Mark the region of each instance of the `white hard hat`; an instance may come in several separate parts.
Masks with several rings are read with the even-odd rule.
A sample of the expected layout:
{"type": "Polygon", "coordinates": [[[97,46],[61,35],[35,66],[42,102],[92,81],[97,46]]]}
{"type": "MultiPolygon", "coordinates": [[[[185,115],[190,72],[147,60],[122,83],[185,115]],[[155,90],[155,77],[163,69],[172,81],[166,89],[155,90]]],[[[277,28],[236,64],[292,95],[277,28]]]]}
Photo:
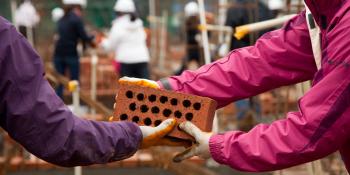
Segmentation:
{"type": "Polygon", "coordinates": [[[64,10],[62,8],[56,7],[58,8],[54,8],[51,13],[52,17],[52,20],[55,22],[59,21],[64,15],[64,10]]]}
{"type": "Polygon", "coordinates": [[[63,4],[66,5],[79,5],[83,7],[86,7],[87,5],[87,0],[63,0],[63,4]]]}
{"type": "Polygon", "coordinates": [[[284,8],[285,7],[285,3],[284,0],[269,0],[268,2],[268,6],[270,10],[280,10],[284,8]]]}
{"type": "Polygon", "coordinates": [[[137,10],[136,9],[134,2],[131,0],[118,0],[115,5],[114,8],[115,11],[120,12],[133,13],[137,10]]]}
{"type": "Polygon", "coordinates": [[[199,12],[199,7],[197,3],[192,1],[192,2],[187,3],[185,7],[185,15],[188,16],[193,16],[198,14],[199,12]]]}
{"type": "Polygon", "coordinates": [[[16,25],[21,26],[29,27],[33,27],[36,25],[40,22],[40,17],[32,3],[29,1],[24,1],[18,8],[15,12],[15,21],[16,25]]]}

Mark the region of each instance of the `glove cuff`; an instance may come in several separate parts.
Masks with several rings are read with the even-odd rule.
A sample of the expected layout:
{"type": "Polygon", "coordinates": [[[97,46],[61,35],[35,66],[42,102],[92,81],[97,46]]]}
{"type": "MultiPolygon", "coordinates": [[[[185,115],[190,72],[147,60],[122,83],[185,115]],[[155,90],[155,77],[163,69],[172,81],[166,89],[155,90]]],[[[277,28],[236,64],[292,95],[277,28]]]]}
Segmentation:
{"type": "Polygon", "coordinates": [[[222,152],[224,145],[224,135],[218,134],[220,135],[214,135],[210,137],[209,144],[209,148],[211,156],[214,160],[220,164],[226,164],[226,159],[223,152],[222,152]]]}

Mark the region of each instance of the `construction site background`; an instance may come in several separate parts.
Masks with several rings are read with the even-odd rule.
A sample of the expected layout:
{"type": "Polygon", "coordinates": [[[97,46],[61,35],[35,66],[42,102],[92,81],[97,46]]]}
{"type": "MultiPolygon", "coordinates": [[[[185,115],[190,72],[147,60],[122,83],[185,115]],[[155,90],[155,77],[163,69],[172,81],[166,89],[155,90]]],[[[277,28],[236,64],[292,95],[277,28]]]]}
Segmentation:
{"type": "MultiPolygon", "coordinates": [[[[183,11],[185,4],[190,0],[155,0],[155,14],[158,22],[154,22],[153,18],[149,16],[149,2],[144,0],[134,0],[141,18],[144,22],[149,35],[148,45],[152,52],[151,67],[152,79],[156,80],[172,75],[181,67],[182,61],[186,54],[184,27],[183,21],[184,17],[183,11]],[[156,29],[151,30],[151,22],[156,23],[156,29]],[[156,42],[152,47],[151,37],[156,42]]],[[[171,162],[171,158],[178,149],[162,148],[154,148],[149,150],[141,151],[130,159],[106,165],[100,165],[83,168],[83,175],[106,174],[156,174],[171,175],[175,174],[228,175],[255,174],[257,173],[241,173],[224,166],[219,166],[211,160],[205,161],[196,158],[181,164],[175,164],[171,162]]],[[[83,110],[82,117],[95,120],[106,120],[112,113],[114,97],[117,92],[119,75],[115,73],[115,68],[113,64],[113,55],[100,50],[88,50],[83,52],[80,61],[81,69],[80,82],[83,110]],[[92,56],[95,51],[99,59],[97,67],[97,101],[89,100],[91,90],[92,56]],[[93,107],[97,108],[97,115],[90,112],[93,107]]],[[[242,120],[237,120],[238,110],[233,104],[217,111],[219,132],[239,129],[248,131],[258,123],[269,123],[281,118],[289,111],[297,110],[298,87],[294,86],[280,88],[253,98],[260,103],[259,115],[253,106],[242,120]]],[[[31,155],[7,136],[3,131],[0,140],[0,174],[11,174],[15,175],[28,174],[73,174],[74,169],[66,169],[57,167],[40,160],[31,155]]],[[[67,80],[55,74],[52,68],[52,60],[54,45],[54,37],[56,24],[51,20],[51,12],[53,8],[61,6],[61,0],[32,0],[41,17],[41,21],[38,26],[34,28],[35,38],[35,48],[46,63],[48,78],[54,87],[67,80]]],[[[114,18],[113,7],[116,0],[88,0],[88,5],[84,11],[85,15],[84,19],[90,32],[97,32],[106,33],[111,26],[111,22],[114,18]]],[[[288,174],[310,175],[310,168],[321,168],[323,175],[343,175],[347,174],[339,155],[335,154],[313,165],[307,164],[281,171],[265,173],[263,175],[267,174],[290,175],[288,174]]],[[[224,5],[220,5],[218,0],[205,0],[206,10],[213,15],[212,24],[219,24],[220,10],[228,8],[234,1],[230,0],[224,5]]],[[[299,12],[303,9],[303,3],[299,0],[289,1],[282,13],[286,15],[299,12]]],[[[212,31],[210,39],[213,48],[211,53],[214,59],[219,59],[218,49],[220,44],[220,34],[212,31]]],[[[11,21],[11,0],[1,0],[0,14],[11,21]]],[[[72,104],[71,92],[65,91],[65,103],[72,104]]],[[[254,12],[256,7],[252,6],[250,10],[254,12]]],[[[19,5],[23,0],[16,0],[19,5]]],[[[255,39],[258,34],[251,34],[255,39]]],[[[254,39],[250,42],[254,45],[254,39]]]]}

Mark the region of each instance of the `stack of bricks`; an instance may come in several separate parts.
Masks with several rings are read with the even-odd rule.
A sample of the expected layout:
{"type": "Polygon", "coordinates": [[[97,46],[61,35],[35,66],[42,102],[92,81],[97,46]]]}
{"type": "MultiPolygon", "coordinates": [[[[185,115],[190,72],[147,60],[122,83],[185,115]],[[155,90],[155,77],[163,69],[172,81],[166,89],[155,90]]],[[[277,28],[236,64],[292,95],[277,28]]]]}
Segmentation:
{"type": "MultiPolygon", "coordinates": [[[[200,128],[202,130],[206,132],[210,132],[212,128],[212,124],[217,104],[214,100],[208,98],[162,90],[161,90],[133,85],[121,84],[116,100],[116,106],[113,121],[131,121],[136,123],[139,125],[156,127],[163,121],[170,118],[175,118],[178,123],[186,121],[190,121],[200,128]]],[[[193,140],[193,138],[176,127],[168,136],[180,139],[189,140],[193,140]]]]}
{"type": "MultiPolygon", "coordinates": [[[[117,81],[119,77],[115,70],[114,66],[111,59],[105,58],[100,57],[99,61],[97,65],[97,85],[98,95],[111,95],[115,94],[115,90],[117,86],[117,81]]],[[[89,92],[91,87],[91,59],[90,57],[87,57],[80,59],[80,68],[81,66],[80,72],[80,76],[81,88],[83,92],[89,92]]]]}

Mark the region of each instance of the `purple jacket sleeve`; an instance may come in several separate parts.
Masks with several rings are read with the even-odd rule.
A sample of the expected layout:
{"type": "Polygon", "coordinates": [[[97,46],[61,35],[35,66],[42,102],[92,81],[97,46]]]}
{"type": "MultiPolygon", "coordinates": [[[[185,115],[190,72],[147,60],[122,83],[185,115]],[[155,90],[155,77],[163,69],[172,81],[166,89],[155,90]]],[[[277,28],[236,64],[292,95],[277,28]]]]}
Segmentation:
{"type": "Polygon", "coordinates": [[[142,137],[141,131],[135,124],[129,123],[115,123],[99,122],[84,120],[74,116],[57,96],[45,78],[42,62],[38,55],[34,52],[32,48],[26,41],[8,22],[0,17],[0,71],[1,75],[0,82],[0,125],[7,131],[11,137],[24,146],[28,151],[41,158],[49,162],[62,166],[66,166],[87,165],[99,163],[106,163],[127,158],[134,154],[138,148],[142,137]]]}
{"type": "Polygon", "coordinates": [[[317,70],[312,51],[311,44],[305,18],[305,13],[302,13],[290,21],[281,29],[266,34],[259,39],[255,46],[240,49],[232,51],[228,56],[213,63],[202,67],[196,71],[186,71],[180,76],[176,76],[161,80],[159,83],[164,88],[171,89],[176,91],[209,97],[217,101],[220,108],[234,101],[258,94],[274,88],[299,82],[312,79],[317,70]]]}

